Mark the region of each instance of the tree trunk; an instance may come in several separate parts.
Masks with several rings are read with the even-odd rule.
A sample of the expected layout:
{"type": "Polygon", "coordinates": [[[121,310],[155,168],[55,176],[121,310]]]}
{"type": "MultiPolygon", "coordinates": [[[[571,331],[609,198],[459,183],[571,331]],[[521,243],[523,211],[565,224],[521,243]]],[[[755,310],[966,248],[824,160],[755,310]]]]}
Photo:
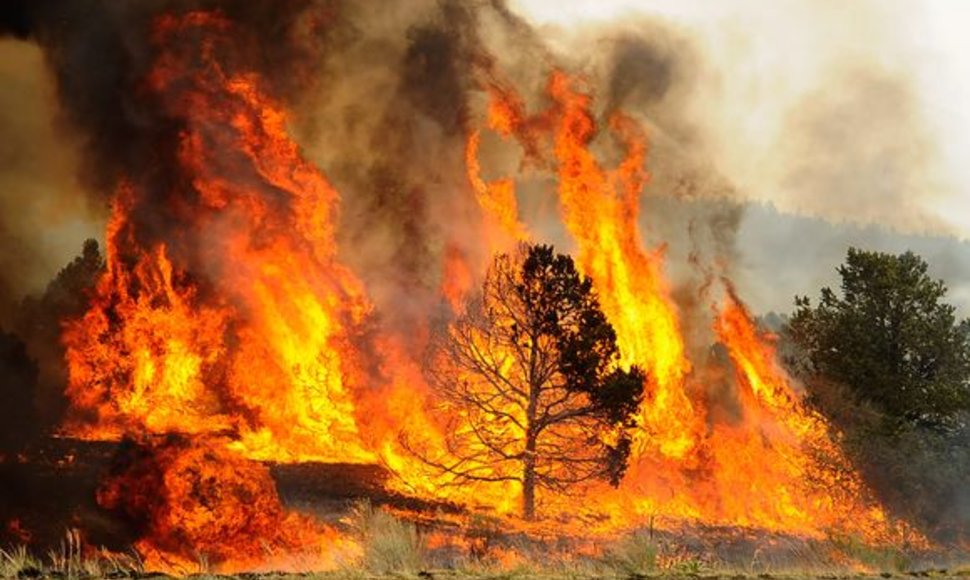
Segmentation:
{"type": "Polygon", "coordinates": [[[527,434],[523,466],[522,517],[527,520],[535,520],[535,469],[536,459],[535,454],[536,444],[535,437],[531,433],[527,434]]]}
{"type": "Polygon", "coordinates": [[[536,418],[540,393],[543,386],[536,376],[536,362],[540,355],[538,351],[538,342],[535,336],[531,336],[531,344],[528,374],[529,388],[529,399],[526,411],[526,437],[523,462],[523,498],[522,515],[525,520],[535,520],[535,495],[536,479],[535,475],[537,438],[536,418]]]}

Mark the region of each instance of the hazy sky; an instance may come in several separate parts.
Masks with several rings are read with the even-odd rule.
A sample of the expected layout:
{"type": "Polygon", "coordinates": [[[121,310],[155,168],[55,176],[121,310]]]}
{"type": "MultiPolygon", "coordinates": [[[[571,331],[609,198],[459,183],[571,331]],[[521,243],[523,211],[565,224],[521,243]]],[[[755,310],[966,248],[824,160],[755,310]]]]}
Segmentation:
{"type": "Polygon", "coordinates": [[[76,144],[58,128],[56,98],[53,85],[45,69],[41,50],[33,43],[11,39],[0,39],[0,245],[0,269],[18,280],[17,294],[40,291],[57,271],[79,253],[84,238],[101,236],[103,218],[94,214],[84,201],[86,197],[75,177],[79,162],[76,144]]]}
{"type": "MultiPolygon", "coordinates": [[[[767,0],[752,1],[648,0],[510,0],[512,7],[537,25],[550,43],[564,53],[580,53],[575,34],[593,28],[607,34],[619,30],[647,33],[640,19],[656,21],[688,39],[703,62],[686,95],[685,114],[703,135],[693,146],[735,187],[742,198],[773,203],[781,212],[819,218],[825,222],[780,219],[774,214],[753,212],[739,224],[740,283],[757,309],[784,309],[794,292],[808,292],[828,282],[848,243],[889,251],[920,250],[950,283],[962,308],[970,313],[969,245],[946,242],[947,235],[970,240],[970,38],[965,29],[970,19],[970,1],[947,0],[767,0]],[[773,271],[786,277],[775,286],[749,283],[772,278],[773,271]],[[932,235],[922,247],[914,235],[932,235]]],[[[58,129],[57,104],[37,45],[8,39],[0,41],[0,124],[6,131],[0,150],[0,214],[0,236],[8,248],[24,247],[0,259],[3,268],[20,271],[28,291],[40,291],[52,275],[78,252],[83,238],[100,235],[105,208],[83,207],[76,172],[76,144],[58,129]]],[[[652,169],[665,160],[651,158],[652,169]]]]}
{"type": "Polygon", "coordinates": [[[970,37],[965,30],[970,18],[970,2],[959,0],[858,0],[851,2],[832,0],[725,1],[689,0],[573,0],[569,2],[541,0],[511,0],[514,8],[538,25],[545,26],[552,37],[580,28],[621,26],[630,30],[640,15],[660,19],[694,38],[708,66],[697,82],[693,100],[705,129],[711,161],[749,198],[774,202],[781,210],[838,220],[882,224],[907,233],[942,233],[970,239],[970,37]],[[834,142],[824,154],[841,156],[841,160],[817,159],[820,135],[834,142]],[[792,119],[805,119],[796,131],[792,119]],[[792,155],[805,161],[793,167],[792,155]],[[807,137],[799,132],[809,125],[811,134],[807,137]]]}

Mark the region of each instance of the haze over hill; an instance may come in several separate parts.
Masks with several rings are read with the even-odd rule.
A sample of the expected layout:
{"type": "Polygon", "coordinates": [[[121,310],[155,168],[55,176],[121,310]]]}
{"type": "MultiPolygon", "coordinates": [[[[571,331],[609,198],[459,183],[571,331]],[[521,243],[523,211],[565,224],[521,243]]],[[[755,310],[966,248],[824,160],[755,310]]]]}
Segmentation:
{"type": "Polygon", "coordinates": [[[921,256],[929,263],[931,276],[945,280],[949,289],[949,302],[956,306],[963,317],[970,316],[970,243],[952,237],[903,235],[879,226],[862,226],[850,224],[834,224],[821,219],[784,214],[769,205],[750,204],[744,213],[738,235],[738,245],[743,248],[738,266],[738,286],[753,308],[761,312],[773,311],[787,312],[793,309],[792,298],[796,294],[817,298],[819,289],[824,285],[837,289],[839,278],[835,268],[844,262],[847,248],[851,246],[890,253],[900,253],[910,250],[921,256]]]}

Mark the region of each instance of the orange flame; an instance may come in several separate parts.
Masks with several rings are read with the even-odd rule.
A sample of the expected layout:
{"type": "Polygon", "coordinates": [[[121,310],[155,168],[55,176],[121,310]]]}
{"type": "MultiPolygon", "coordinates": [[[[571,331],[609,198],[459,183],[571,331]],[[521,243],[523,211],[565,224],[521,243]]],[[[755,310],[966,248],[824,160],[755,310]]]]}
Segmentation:
{"type": "MultiPolygon", "coordinates": [[[[624,154],[616,170],[605,170],[591,148],[600,131],[592,113],[592,97],[575,89],[578,81],[556,71],[549,82],[552,109],[525,120],[519,99],[507,91],[491,92],[493,99],[510,98],[506,106],[491,105],[489,110],[506,112],[507,123],[488,122],[500,133],[510,131],[521,141],[527,157],[538,150],[539,131],[549,124],[557,171],[562,218],[578,247],[578,266],[592,279],[605,313],[616,331],[625,366],[637,364],[649,372],[646,398],[639,414],[640,430],[635,460],[619,491],[597,490],[587,502],[590,514],[611,514],[608,530],[620,525],[639,525],[653,517],[741,526],[817,536],[836,529],[861,534],[871,540],[887,540],[911,529],[890,524],[836,443],[835,436],[822,417],[803,406],[768,341],[757,332],[747,312],[731,292],[713,327],[737,373],[731,401],[717,401],[703,395],[704,388],[688,388],[699,381],[731,381],[708,361],[691,364],[675,306],[663,276],[663,250],[645,251],[639,228],[639,198],[648,177],[644,169],[647,141],[635,121],[618,113],[608,123],[624,154]]],[[[576,511],[568,501],[561,509],[576,511]]]]}
{"type": "Polygon", "coordinates": [[[282,509],[266,468],[252,459],[373,461],[377,455],[362,445],[352,394],[360,362],[351,343],[353,329],[371,309],[357,280],[337,259],[334,233],[338,195],[321,172],[303,159],[286,130],[286,118],[280,106],[266,95],[255,75],[225,71],[219,57],[220,42],[231,32],[229,22],[214,13],[191,13],[181,17],[162,17],[155,25],[155,41],[165,49],[147,80],[147,89],[158,98],[165,113],[183,122],[174,159],[176,178],[168,191],[157,191],[159,185],[132,180],[118,188],[107,233],[107,267],[85,316],[66,325],[63,337],[66,347],[72,412],[66,430],[85,438],[118,439],[124,434],[186,433],[195,436],[190,445],[153,449],[155,474],[127,473],[108,483],[100,498],[102,504],[137,511],[149,524],[137,547],[149,567],[182,572],[204,553],[227,572],[269,565],[287,567],[293,554],[310,554],[310,568],[333,567],[330,549],[342,543],[337,532],[282,509]],[[165,236],[156,240],[144,230],[153,219],[167,222],[165,236]],[[205,38],[197,56],[189,39],[201,32],[205,38]],[[281,553],[268,556],[266,545],[281,553]]]}
{"type": "Polygon", "coordinates": [[[554,137],[559,179],[559,194],[565,224],[579,245],[578,263],[582,271],[594,281],[603,309],[616,331],[624,365],[640,364],[649,374],[649,398],[641,413],[641,424],[645,436],[640,439],[640,452],[645,453],[648,446],[668,457],[682,459],[695,447],[699,429],[694,409],[684,390],[684,380],[691,367],[685,355],[685,348],[675,308],[661,275],[662,257],[661,252],[644,252],[638,229],[639,195],[646,179],[643,169],[646,149],[643,139],[632,122],[622,117],[614,118],[613,126],[627,150],[627,156],[616,171],[611,173],[602,168],[588,147],[597,130],[589,109],[591,97],[573,91],[570,78],[561,73],[554,73],[550,82],[550,94],[561,110],[554,137]]]}
{"type": "Polygon", "coordinates": [[[136,543],[147,570],[162,570],[186,573],[197,571],[202,557],[223,574],[258,569],[276,570],[331,569],[349,562],[359,554],[359,548],[334,530],[283,508],[267,468],[228,450],[225,443],[205,437],[190,439],[170,438],[130,446],[127,469],[108,478],[98,492],[98,502],[105,508],[121,510],[137,525],[144,527],[144,537],[136,543]]]}
{"type": "MultiPolygon", "coordinates": [[[[804,406],[786,374],[777,364],[774,349],[768,339],[759,333],[746,309],[730,291],[715,324],[716,335],[727,350],[736,370],[739,397],[744,409],[743,423],[735,426],[718,426],[719,444],[712,447],[717,465],[738,485],[743,484],[749,492],[773,495],[773,503],[759,506],[751,523],[776,529],[791,527],[807,530],[819,529],[854,528],[873,539],[888,532],[885,514],[873,501],[856,473],[848,468],[850,464],[832,438],[832,432],[822,417],[804,406]],[[829,464],[841,467],[842,471],[820,470],[815,467],[815,458],[823,455],[829,464]]],[[[752,514],[751,503],[734,501],[731,512],[752,514]]]]}
{"type": "MultiPolygon", "coordinates": [[[[349,383],[355,379],[348,331],[370,309],[357,279],[337,261],[333,226],[338,196],[321,172],[301,158],[296,144],[287,136],[283,111],[261,92],[258,81],[250,75],[225,73],[213,55],[206,53],[200,71],[192,71],[184,54],[165,52],[151,76],[150,85],[174,115],[185,120],[176,161],[189,187],[171,192],[174,217],[187,238],[207,245],[194,257],[159,242],[142,242],[135,216],[149,194],[132,184],[120,188],[108,230],[108,270],[100,282],[91,310],[80,320],[69,324],[64,335],[70,375],[68,392],[76,414],[68,429],[79,436],[117,438],[126,431],[237,432],[232,446],[249,457],[287,461],[306,459],[368,461],[375,456],[360,446],[349,383]],[[197,194],[199,208],[187,206],[197,194]],[[206,271],[205,287],[196,272],[206,271]]],[[[229,23],[211,14],[193,13],[181,19],[160,19],[155,33],[160,44],[200,26],[224,32],[229,23]]]]}
{"type": "MultiPolygon", "coordinates": [[[[287,130],[287,114],[252,72],[230,70],[223,53],[233,32],[230,22],[217,14],[197,12],[157,20],[154,39],[163,50],[144,87],[180,126],[169,178],[160,182],[136,174],[118,188],[107,232],[107,267],[85,316],[65,326],[71,412],[65,431],[84,438],[109,439],[176,432],[192,436],[190,444],[152,449],[159,469],[150,481],[131,473],[107,484],[101,502],[149,516],[149,535],[139,543],[140,552],[169,569],[184,569],[186,554],[179,541],[215,555],[229,572],[259,565],[225,549],[227,543],[256,554],[259,538],[289,553],[341,543],[334,532],[283,510],[264,468],[252,460],[382,462],[400,477],[392,484],[404,491],[507,511],[515,510],[521,488],[513,484],[446,487],[401,442],[445,453],[444,428],[468,429],[461,410],[442,408],[425,385],[422,366],[407,347],[422,340],[379,329],[366,350],[357,344],[372,308],[360,281],[338,258],[336,235],[339,195],[320,170],[305,160],[287,130]],[[209,476],[220,488],[242,490],[265,515],[254,520],[243,502],[226,504],[226,521],[185,500],[209,476]],[[168,496],[163,505],[144,505],[153,490],[168,496]]],[[[522,100],[508,87],[489,86],[488,129],[520,142],[527,158],[555,168],[562,221],[576,243],[578,268],[591,278],[604,311],[616,331],[624,367],[637,365],[648,372],[633,464],[619,490],[595,489],[578,510],[570,497],[544,497],[547,510],[600,516],[602,532],[637,526],[657,516],[818,536],[834,528],[885,538],[894,530],[846,459],[825,419],[807,409],[739,300],[731,292],[715,320],[713,330],[731,362],[690,361],[677,307],[664,276],[663,249],[646,250],[639,226],[640,196],[646,181],[647,138],[633,119],[617,114],[608,122],[623,160],[608,170],[594,153],[599,128],[592,112],[592,97],[577,89],[578,81],[556,71],[549,82],[550,110],[528,117],[522,100]],[[718,401],[705,389],[707,381],[729,384],[730,395],[718,401]],[[820,469],[819,456],[839,469],[820,469]]],[[[465,159],[469,190],[480,206],[488,252],[506,251],[532,235],[519,214],[515,179],[485,180],[480,161],[481,133],[473,131],[466,142],[465,159]]],[[[456,313],[481,276],[457,247],[445,247],[442,295],[456,313]]]]}

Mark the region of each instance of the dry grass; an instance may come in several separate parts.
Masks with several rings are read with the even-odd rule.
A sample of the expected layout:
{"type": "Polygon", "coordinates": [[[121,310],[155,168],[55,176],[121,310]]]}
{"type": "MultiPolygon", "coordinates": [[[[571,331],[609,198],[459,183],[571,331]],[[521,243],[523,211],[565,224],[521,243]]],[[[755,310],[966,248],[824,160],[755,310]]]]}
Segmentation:
{"type": "Polygon", "coordinates": [[[661,549],[659,544],[648,534],[643,532],[635,532],[621,539],[607,549],[602,562],[608,567],[626,576],[636,576],[652,574],[658,571],[659,557],[661,549]]]}
{"type": "Polygon", "coordinates": [[[39,573],[42,569],[42,565],[40,561],[33,557],[23,545],[9,550],[0,549],[0,577],[7,578],[12,578],[32,574],[35,570],[39,573]]]}
{"type": "MultiPolygon", "coordinates": [[[[363,550],[360,558],[341,569],[329,572],[297,575],[277,574],[241,575],[247,579],[316,578],[322,580],[370,580],[387,578],[422,580],[596,580],[691,579],[731,578],[738,580],[776,578],[787,580],[850,578],[880,579],[894,577],[970,578],[970,568],[955,565],[959,560],[951,560],[950,570],[912,572],[913,563],[903,551],[892,548],[874,548],[857,541],[845,538],[814,542],[796,542],[779,550],[778,540],[769,540],[746,557],[720,560],[710,554],[699,552],[696,545],[691,549],[645,531],[634,532],[603,546],[598,555],[571,555],[567,543],[550,552],[547,545],[519,537],[495,545],[518,556],[513,560],[479,559],[442,560],[440,554],[430,549],[416,526],[364,502],[355,506],[348,522],[356,534],[363,550]],[[860,566],[870,572],[859,573],[860,566]]],[[[0,551],[0,578],[52,577],[73,580],[145,577],[145,572],[138,558],[85,548],[77,531],[68,531],[57,550],[49,552],[45,558],[37,558],[22,546],[0,551]]],[[[231,577],[216,575],[201,561],[198,574],[191,577],[199,580],[231,577]]]]}
{"type": "Polygon", "coordinates": [[[369,573],[384,574],[392,573],[415,574],[426,568],[426,554],[425,543],[413,523],[402,521],[380,509],[375,509],[369,502],[363,501],[354,506],[350,522],[361,542],[363,549],[361,568],[369,573]]]}
{"type": "Polygon", "coordinates": [[[102,550],[86,552],[78,530],[68,530],[58,549],[49,551],[45,559],[35,557],[23,546],[0,550],[0,578],[22,578],[53,577],[74,580],[106,578],[135,577],[145,573],[138,557],[112,553],[102,550]]]}

